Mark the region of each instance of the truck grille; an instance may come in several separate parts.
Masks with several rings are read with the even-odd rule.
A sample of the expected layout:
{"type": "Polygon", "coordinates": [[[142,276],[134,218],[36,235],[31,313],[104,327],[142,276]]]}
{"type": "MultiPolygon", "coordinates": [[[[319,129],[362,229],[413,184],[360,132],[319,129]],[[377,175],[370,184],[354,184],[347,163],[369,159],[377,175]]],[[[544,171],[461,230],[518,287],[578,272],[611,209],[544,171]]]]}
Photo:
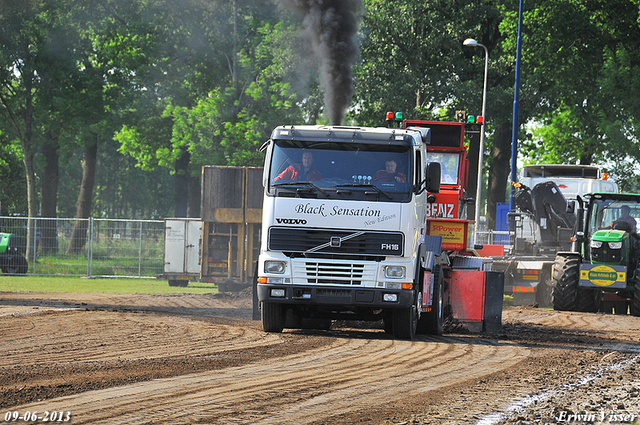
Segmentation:
{"type": "Polygon", "coordinates": [[[296,261],[292,263],[293,271],[293,275],[301,278],[302,281],[295,283],[308,284],[360,285],[365,281],[375,281],[376,265],[357,264],[334,262],[306,261],[296,261]]]}
{"type": "Polygon", "coordinates": [[[348,256],[371,256],[375,257],[398,256],[403,256],[404,240],[403,233],[397,232],[353,231],[337,230],[270,227],[268,235],[268,249],[272,251],[280,251],[290,253],[319,254],[336,254],[348,256]]]}

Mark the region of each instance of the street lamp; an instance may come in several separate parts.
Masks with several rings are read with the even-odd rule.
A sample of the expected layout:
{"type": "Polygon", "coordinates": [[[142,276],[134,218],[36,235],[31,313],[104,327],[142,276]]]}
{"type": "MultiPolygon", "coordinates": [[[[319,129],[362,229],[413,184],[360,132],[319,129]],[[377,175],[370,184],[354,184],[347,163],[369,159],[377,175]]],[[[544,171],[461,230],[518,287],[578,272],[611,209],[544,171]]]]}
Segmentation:
{"type": "Polygon", "coordinates": [[[476,243],[480,216],[480,211],[483,171],[482,173],[485,131],[486,115],[485,116],[486,102],[487,81],[488,61],[488,51],[485,45],[478,43],[475,39],[469,38],[463,42],[463,46],[481,47],[484,49],[485,55],[484,82],[483,87],[482,116],[483,120],[481,124],[480,143],[478,163],[478,178],[476,198],[475,219],[475,225],[476,231],[474,237],[474,245],[476,243]]]}

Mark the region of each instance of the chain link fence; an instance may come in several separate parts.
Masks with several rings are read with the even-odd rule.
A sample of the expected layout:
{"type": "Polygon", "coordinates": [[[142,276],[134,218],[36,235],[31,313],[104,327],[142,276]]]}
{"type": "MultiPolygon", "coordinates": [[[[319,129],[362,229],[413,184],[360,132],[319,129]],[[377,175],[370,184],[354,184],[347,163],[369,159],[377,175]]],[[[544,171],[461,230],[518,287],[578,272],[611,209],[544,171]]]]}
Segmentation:
{"type": "Polygon", "coordinates": [[[87,276],[92,277],[155,277],[163,273],[164,231],[164,220],[145,220],[87,219],[0,217],[0,233],[11,233],[17,239],[20,252],[27,258],[29,275],[87,276]]]}

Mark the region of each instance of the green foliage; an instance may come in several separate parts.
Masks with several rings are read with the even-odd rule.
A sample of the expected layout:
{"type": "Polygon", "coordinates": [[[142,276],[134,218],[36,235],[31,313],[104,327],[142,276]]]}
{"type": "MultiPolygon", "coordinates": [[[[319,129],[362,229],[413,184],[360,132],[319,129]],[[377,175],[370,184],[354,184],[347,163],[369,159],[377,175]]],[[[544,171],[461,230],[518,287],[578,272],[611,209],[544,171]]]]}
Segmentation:
{"type": "Polygon", "coordinates": [[[640,88],[640,59],[636,53],[640,47],[640,27],[638,23],[638,5],[628,1],[601,2],[594,0],[540,0],[527,6],[523,45],[526,52],[523,56],[525,64],[524,74],[531,81],[535,81],[538,103],[529,115],[539,123],[532,142],[526,145],[526,154],[530,161],[556,162],[589,164],[610,161],[639,161],[640,149],[638,142],[638,120],[640,116],[635,88],[640,88]]]}
{"type": "MultiPolygon", "coordinates": [[[[97,142],[100,146],[93,215],[150,217],[175,212],[173,189],[181,190],[177,179],[186,175],[198,177],[202,165],[261,165],[263,155],[256,150],[278,124],[326,123],[318,77],[318,66],[298,31],[300,24],[267,0],[130,0],[5,0],[0,3],[0,196],[4,213],[28,210],[35,215],[43,164],[42,145],[56,146],[60,159],[59,214],[74,216],[84,146],[97,142]],[[35,186],[27,199],[27,180],[35,186]]],[[[525,2],[520,99],[520,123],[534,121],[536,130],[528,135],[522,129],[519,155],[527,162],[631,163],[633,167],[616,171],[618,175],[635,174],[640,156],[639,132],[640,52],[639,6],[636,0],[535,0],[525,2]]],[[[451,119],[456,108],[478,115],[481,109],[484,56],[482,48],[462,47],[463,39],[473,37],[489,49],[485,165],[503,170],[508,164],[507,130],[511,125],[518,11],[518,2],[497,0],[483,2],[405,0],[392,2],[366,0],[366,13],[360,29],[360,60],[355,68],[355,97],[345,123],[360,125],[383,125],[385,111],[403,111],[408,118],[451,119]]]]}
{"type": "Polygon", "coordinates": [[[0,215],[26,214],[27,210],[26,195],[26,183],[21,162],[21,154],[19,146],[15,143],[10,143],[3,139],[2,134],[0,136],[0,215]]]}
{"type": "Polygon", "coordinates": [[[361,56],[363,60],[356,68],[357,81],[356,86],[357,108],[353,113],[361,124],[382,125],[385,111],[403,111],[407,117],[432,119],[436,110],[446,108],[448,120],[453,118],[454,110],[481,111],[484,58],[482,49],[463,47],[462,42],[469,37],[476,38],[492,52],[500,43],[500,35],[497,30],[500,17],[494,2],[481,4],[457,1],[447,2],[427,2],[414,0],[398,2],[388,2],[377,0],[369,0],[362,28],[361,56]]]}
{"type": "Polygon", "coordinates": [[[621,162],[619,163],[615,163],[609,166],[603,168],[609,173],[610,178],[616,182],[621,192],[632,193],[636,193],[640,194],[640,176],[637,172],[638,166],[639,165],[627,162],[621,162]]]}

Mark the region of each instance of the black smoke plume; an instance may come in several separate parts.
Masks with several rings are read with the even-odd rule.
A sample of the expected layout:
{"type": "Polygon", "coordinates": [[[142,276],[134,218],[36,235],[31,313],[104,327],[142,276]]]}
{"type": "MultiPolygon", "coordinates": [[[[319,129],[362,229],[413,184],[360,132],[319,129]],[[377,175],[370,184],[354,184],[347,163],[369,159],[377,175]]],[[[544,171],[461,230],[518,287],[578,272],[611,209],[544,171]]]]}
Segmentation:
{"type": "Polygon", "coordinates": [[[349,106],[354,92],[352,66],[358,55],[358,48],[356,35],[364,8],[363,0],[279,0],[286,7],[291,8],[303,14],[303,33],[311,43],[314,53],[320,62],[320,80],[324,93],[324,101],[327,114],[333,125],[340,125],[345,112],[349,106]]]}

